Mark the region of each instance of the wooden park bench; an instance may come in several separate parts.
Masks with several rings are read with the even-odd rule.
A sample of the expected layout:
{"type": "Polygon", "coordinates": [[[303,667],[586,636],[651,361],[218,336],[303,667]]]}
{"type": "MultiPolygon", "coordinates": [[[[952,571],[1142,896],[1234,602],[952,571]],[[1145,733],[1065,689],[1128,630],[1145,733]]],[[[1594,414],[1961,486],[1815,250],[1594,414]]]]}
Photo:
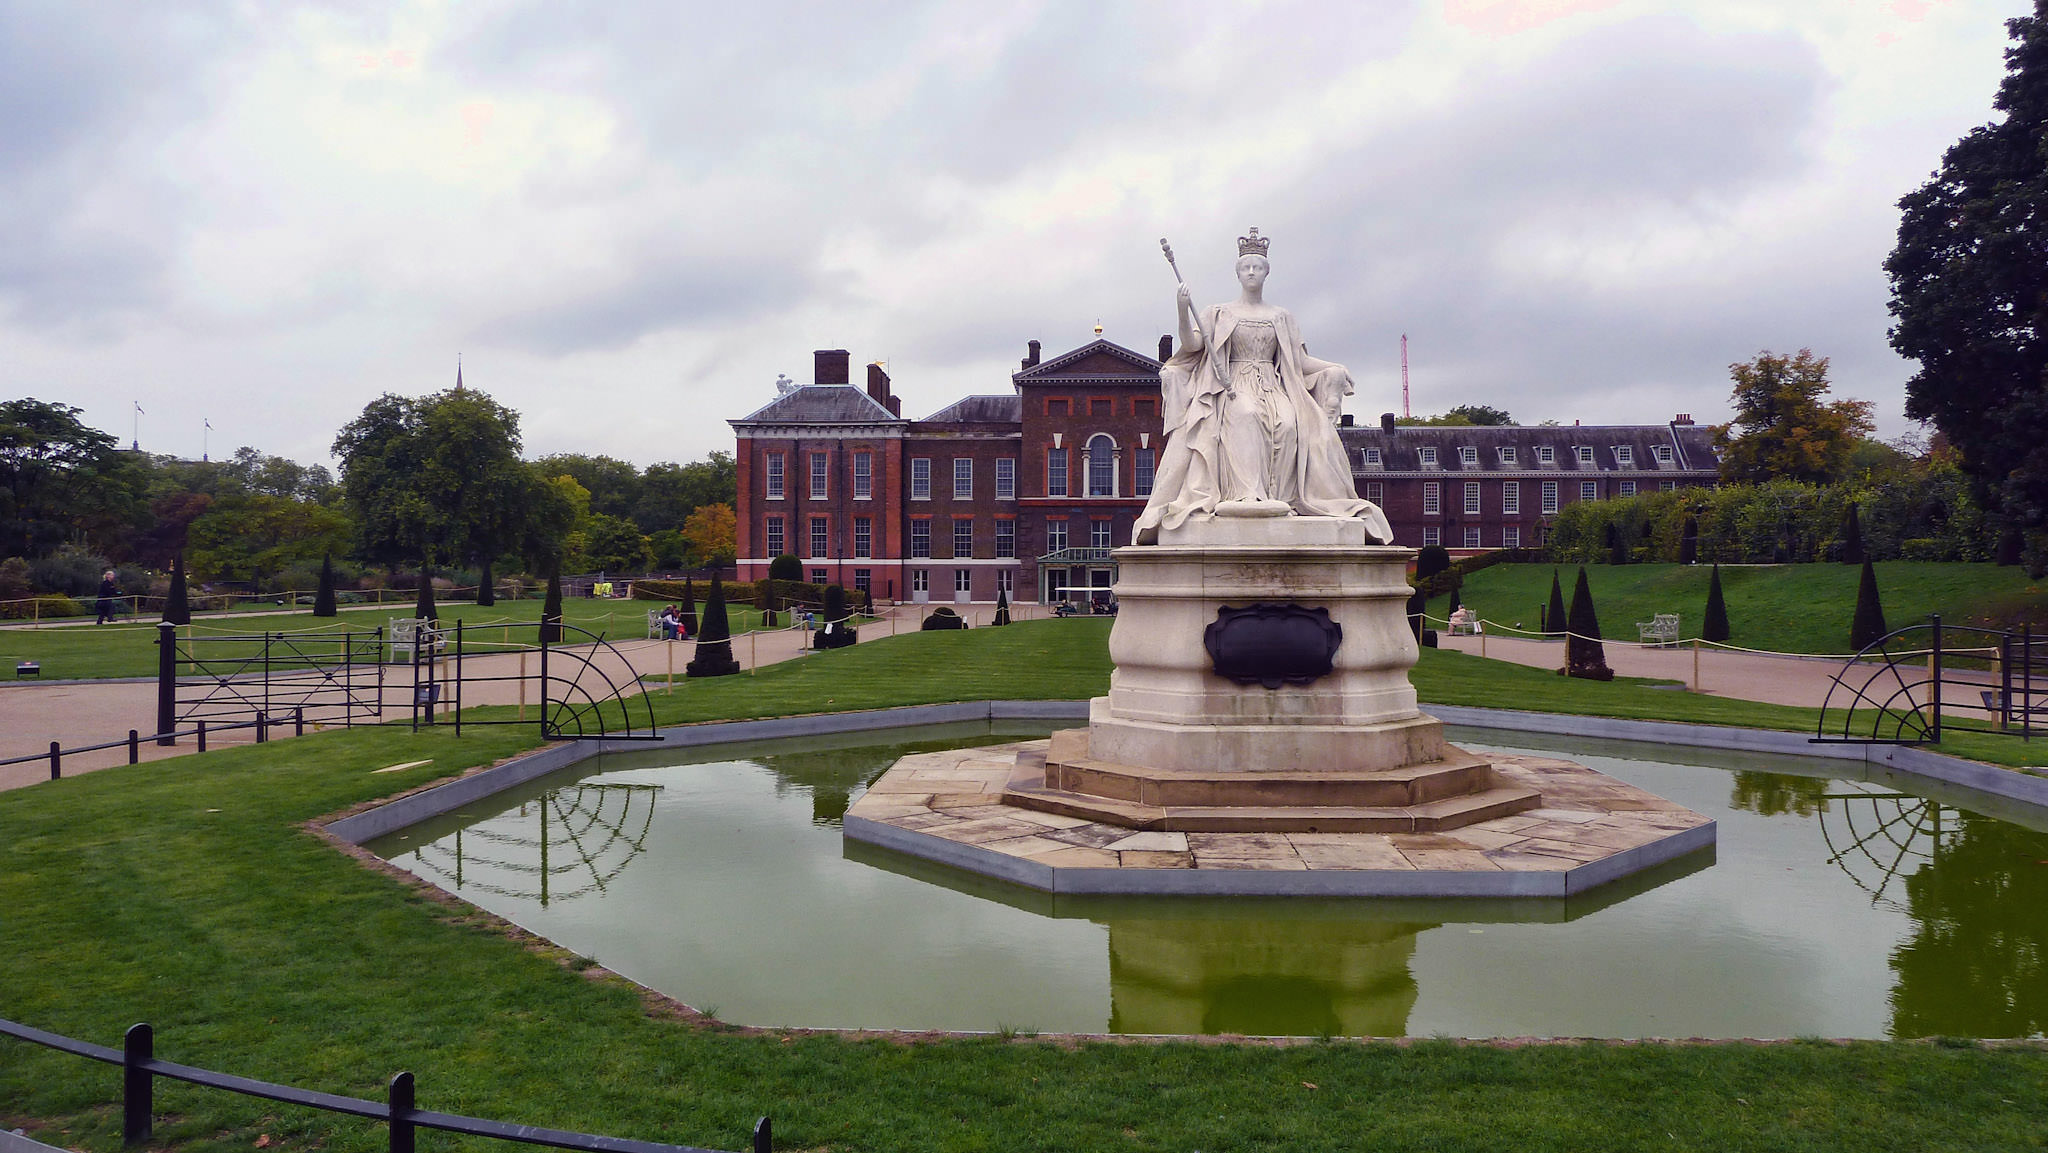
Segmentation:
{"type": "Polygon", "coordinates": [[[1657,613],[1649,622],[1635,622],[1639,632],[1639,642],[1664,645],[1675,644],[1679,639],[1681,618],[1679,614],[1657,613]]]}

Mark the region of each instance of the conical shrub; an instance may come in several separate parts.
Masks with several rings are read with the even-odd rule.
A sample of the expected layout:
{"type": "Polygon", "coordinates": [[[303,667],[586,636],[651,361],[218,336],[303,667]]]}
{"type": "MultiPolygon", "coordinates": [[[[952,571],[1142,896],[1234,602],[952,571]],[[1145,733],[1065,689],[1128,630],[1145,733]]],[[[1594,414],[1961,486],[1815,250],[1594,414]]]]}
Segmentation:
{"type": "Polygon", "coordinates": [[[1566,631],[1567,618],[1565,601],[1562,593],[1558,570],[1553,569],[1553,582],[1541,630],[1548,634],[1560,634],[1566,631]]]}
{"type": "Polygon", "coordinates": [[[549,644],[560,643],[563,638],[562,620],[563,616],[562,601],[562,587],[558,561],[550,562],[547,583],[539,630],[540,643],[549,644]]]}
{"type": "Polygon", "coordinates": [[[1003,626],[1011,623],[1010,609],[1006,591],[1000,590],[994,618],[992,624],[996,626],[1003,626]]]}
{"type": "Polygon", "coordinates": [[[831,649],[849,646],[857,642],[857,634],[851,623],[845,590],[838,584],[826,586],[823,597],[822,620],[813,642],[816,649],[831,649]]]}
{"type": "Polygon", "coordinates": [[[315,618],[332,618],[338,615],[331,554],[323,557],[323,563],[319,574],[312,614],[315,618]]]}
{"type": "Polygon", "coordinates": [[[419,581],[413,617],[423,620],[434,620],[438,618],[431,577],[431,569],[423,565],[419,575],[419,581]]]}
{"type": "Polygon", "coordinates": [[[494,573],[490,560],[485,560],[481,566],[476,604],[481,607],[493,607],[495,603],[494,573]]]}
{"type": "Polygon", "coordinates": [[[1855,564],[1863,563],[1869,559],[1863,542],[1858,505],[1852,502],[1847,505],[1845,517],[1841,557],[1842,563],[1855,564]]]}
{"type": "Polygon", "coordinates": [[[696,637],[700,631],[694,589],[693,579],[686,578],[683,600],[679,609],[679,613],[686,635],[696,637]]]}
{"type": "Polygon", "coordinates": [[[186,625],[191,623],[186,577],[182,557],[182,550],[174,554],[163,620],[176,625],[186,625]]]}
{"type": "Polygon", "coordinates": [[[738,674],[742,670],[733,654],[725,600],[721,581],[715,569],[704,610],[701,614],[701,627],[693,658],[686,667],[686,676],[693,678],[738,674]]]}
{"type": "Polygon", "coordinates": [[[1727,642],[1731,635],[1721,580],[1717,563],[1712,570],[1701,635],[1703,640],[1714,642],[1727,642]]]}
{"type": "Polygon", "coordinates": [[[1882,639],[1889,631],[1886,625],[1872,563],[1867,558],[1862,564],[1849,644],[1853,650],[1860,651],[1882,639]]]}
{"type": "Polygon", "coordinates": [[[1699,523],[1696,517],[1689,514],[1682,525],[1678,557],[1678,562],[1687,565],[1696,564],[1698,557],[1699,523]]]}
{"type": "Polygon", "coordinates": [[[1603,681],[1613,680],[1614,672],[1606,665],[1601,633],[1584,566],[1579,569],[1568,619],[1570,635],[1567,639],[1567,658],[1565,672],[1568,676],[1603,681]]]}

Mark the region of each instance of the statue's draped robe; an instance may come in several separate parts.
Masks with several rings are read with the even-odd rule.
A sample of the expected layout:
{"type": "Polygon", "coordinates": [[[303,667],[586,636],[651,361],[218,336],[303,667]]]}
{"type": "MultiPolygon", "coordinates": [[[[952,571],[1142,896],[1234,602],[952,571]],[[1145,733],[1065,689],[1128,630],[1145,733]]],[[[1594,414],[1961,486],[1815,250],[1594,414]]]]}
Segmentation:
{"type": "MultiPolygon", "coordinates": [[[[1135,544],[1156,543],[1159,530],[1177,528],[1193,515],[1213,515],[1220,501],[1247,494],[1226,492],[1223,429],[1232,335],[1239,321],[1233,304],[1208,307],[1203,325],[1209,335],[1200,352],[1179,351],[1161,367],[1163,419],[1168,435],[1150,499],[1135,527],[1135,544]]],[[[1286,500],[1297,515],[1362,517],[1374,543],[1392,543],[1392,531],[1381,509],[1359,498],[1334,420],[1346,379],[1340,367],[1305,374],[1305,351],[1295,319],[1285,309],[1276,309],[1273,319],[1278,338],[1277,367],[1281,387],[1296,416],[1297,438],[1293,460],[1280,462],[1294,471],[1285,492],[1256,494],[1286,500]]]]}

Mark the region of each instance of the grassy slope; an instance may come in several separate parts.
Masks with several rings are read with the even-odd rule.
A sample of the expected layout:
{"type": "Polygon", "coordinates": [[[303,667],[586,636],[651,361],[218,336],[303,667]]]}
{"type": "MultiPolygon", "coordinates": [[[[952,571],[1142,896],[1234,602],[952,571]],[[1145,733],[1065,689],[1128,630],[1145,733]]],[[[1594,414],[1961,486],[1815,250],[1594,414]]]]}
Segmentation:
{"type": "MultiPolygon", "coordinates": [[[[993,1039],[918,1044],[724,1032],[651,1017],[624,983],[595,980],[351,862],[298,829],[300,821],[503,756],[529,741],[523,730],[473,730],[466,737],[375,728],[89,775],[0,795],[0,909],[11,932],[0,980],[0,1014],[111,1045],[134,1019],[156,1023],[161,1056],[374,1099],[392,1070],[414,1070],[426,1108],[735,1149],[756,1114],[773,1114],[781,1148],[1046,1150],[1602,1148],[1960,1149],[2029,1147],[2048,1126],[2048,1055],[2037,1048],[1999,1050],[1912,1044],[1478,1046],[1329,1043],[1283,1049],[1207,1044],[1058,1046],[993,1039]],[[369,770],[426,756],[432,765],[383,776],[369,770]]],[[[1081,695],[1101,690],[1107,667],[1098,622],[1043,622],[1001,631],[907,636],[678,691],[677,717],[822,706],[805,684],[851,685],[861,704],[990,696],[1081,695]]],[[[0,1119],[57,1118],[46,1138],[108,1151],[118,1146],[117,1071],[0,1039],[0,1119]]],[[[261,1133],[288,1147],[381,1148],[382,1127],[201,1090],[161,1086],[159,1140],[193,1150],[247,1149],[261,1133]]],[[[1431,653],[1417,676],[1432,695],[1485,694],[1506,705],[1535,688],[1474,659],[1431,653]]],[[[1597,689],[1625,702],[1630,685],[1564,687],[1597,689]]]]}
{"type": "MultiPolygon", "coordinates": [[[[1782,566],[1724,566],[1721,571],[1734,645],[1782,652],[1846,653],[1860,567],[1847,565],[1809,564],[1782,566]]],[[[1950,625],[2028,613],[2037,618],[2048,604],[2048,586],[2030,581],[2018,567],[1897,561],[1875,565],[1886,621],[1894,628],[1923,621],[1929,613],[1939,612],[1950,625]]],[[[1635,640],[1635,624],[1659,612],[1679,612],[1684,638],[1696,637],[1702,624],[1710,573],[1708,566],[1657,565],[1587,566],[1588,579],[1605,637],[1635,640]]],[[[1460,598],[1489,620],[1536,630],[1539,604],[1547,602],[1553,569],[1559,573],[1568,604],[1577,565],[1497,565],[1468,577],[1460,598]]],[[[1445,616],[1449,598],[1437,598],[1429,612],[1445,616]]]]}

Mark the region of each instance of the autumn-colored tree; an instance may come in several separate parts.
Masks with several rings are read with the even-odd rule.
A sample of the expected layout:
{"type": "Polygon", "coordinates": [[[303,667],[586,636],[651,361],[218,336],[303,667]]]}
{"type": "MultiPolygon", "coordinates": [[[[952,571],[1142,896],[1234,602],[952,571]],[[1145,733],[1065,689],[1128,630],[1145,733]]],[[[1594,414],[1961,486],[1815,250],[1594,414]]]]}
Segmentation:
{"type": "Polygon", "coordinates": [[[1790,479],[1819,483],[1841,478],[1856,445],[1874,431],[1871,401],[1847,399],[1826,402],[1829,360],[1803,348],[1791,358],[1765,351],[1749,362],[1732,364],[1734,422],[1717,437],[1724,480],[1760,482],[1776,479],[1790,479]]]}
{"type": "Polygon", "coordinates": [[[731,564],[736,555],[736,517],[732,505],[720,503],[702,506],[694,510],[685,522],[682,532],[694,559],[704,566],[717,567],[731,564]]]}

